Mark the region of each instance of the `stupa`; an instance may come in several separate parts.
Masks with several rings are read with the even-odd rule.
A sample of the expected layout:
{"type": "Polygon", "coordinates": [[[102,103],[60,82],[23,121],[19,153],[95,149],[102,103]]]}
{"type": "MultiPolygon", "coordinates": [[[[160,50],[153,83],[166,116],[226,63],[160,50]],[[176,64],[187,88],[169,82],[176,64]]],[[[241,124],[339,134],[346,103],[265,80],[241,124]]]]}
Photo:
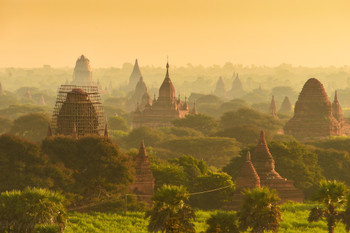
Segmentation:
{"type": "Polygon", "coordinates": [[[338,100],[337,90],[336,92],[335,90],[334,102],[333,100],[332,107],[332,113],[333,115],[338,121],[341,125],[342,127],[344,124],[344,117],[342,112],[342,108],[338,100]]]}
{"type": "Polygon", "coordinates": [[[233,209],[238,210],[244,198],[243,194],[241,193],[246,189],[260,188],[260,179],[251,161],[251,156],[249,151],[248,150],[246,157],[246,159],[242,166],[240,171],[236,179],[236,188],[232,198],[232,200],[227,207],[229,209],[233,209]]]}
{"type": "Polygon", "coordinates": [[[238,73],[237,73],[235,78],[233,75],[234,80],[232,84],[232,87],[230,91],[229,92],[230,97],[234,98],[238,98],[244,95],[245,93],[243,89],[243,86],[241,81],[238,75],[238,73]]]}
{"type": "Polygon", "coordinates": [[[145,93],[149,93],[147,91],[147,87],[144,81],[142,75],[141,77],[140,75],[139,80],[136,85],[135,90],[128,107],[128,110],[132,111],[133,110],[136,108],[138,102],[140,104],[142,101],[142,99],[145,94],[145,93]]]}
{"type": "Polygon", "coordinates": [[[140,77],[142,77],[142,75],[138,64],[138,60],[136,58],[132,73],[131,74],[129,78],[129,82],[128,87],[129,90],[133,90],[139,81],[140,77]]]}
{"type": "Polygon", "coordinates": [[[279,111],[280,113],[284,114],[289,115],[293,113],[292,108],[291,102],[290,101],[288,97],[286,95],[281,105],[281,107],[279,111]]]}
{"type": "Polygon", "coordinates": [[[220,76],[216,84],[216,89],[215,87],[214,93],[215,95],[220,97],[224,97],[226,92],[225,87],[225,85],[221,76],[220,76]]]}
{"type": "Polygon", "coordinates": [[[74,69],[72,85],[83,86],[89,86],[94,85],[92,79],[92,70],[89,59],[88,59],[83,55],[82,55],[77,59],[76,64],[74,69]]]}
{"type": "Polygon", "coordinates": [[[130,186],[130,191],[136,194],[137,194],[141,195],[137,197],[139,200],[151,203],[151,197],[154,193],[154,184],[155,180],[151,170],[150,165],[146,151],[144,141],[142,140],[138,155],[137,154],[135,165],[135,177],[134,181],[130,186]]]}
{"type": "Polygon", "coordinates": [[[293,118],[288,121],[284,128],[284,133],[293,136],[298,139],[305,140],[315,138],[323,138],[329,136],[334,136],[341,135],[341,125],[333,115],[332,112],[332,106],[330,102],[323,86],[321,82],[314,78],[310,78],[305,84],[301,92],[295,105],[294,114],[293,118]]]}
{"type": "Polygon", "coordinates": [[[271,103],[270,102],[269,112],[274,118],[278,118],[277,113],[277,108],[274,96],[272,96],[271,103]]]}
{"type": "Polygon", "coordinates": [[[182,104],[180,100],[176,98],[174,86],[169,76],[169,64],[167,63],[166,67],[167,69],[165,78],[159,90],[159,94],[158,98],[153,101],[152,105],[142,110],[139,105],[137,107],[133,117],[133,127],[135,128],[143,126],[154,127],[168,127],[172,126],[171,120],[180,118],[184,118],[189,112],[188,105],[182,104]]]}
{"type": "Polygon", "coordinates": [[[260,185],[268,187],[277,191],[280,198],[282,202],[289,200],[298,202],[302,202],[304,197],[302,192],[294,187],[294,182],[280,176],[275,170],[275,162],[272,156],[266,143],[265,134],[262,130],[260,136],[258,143],[252,156],[252,162],[260,179],[260,185]]]}

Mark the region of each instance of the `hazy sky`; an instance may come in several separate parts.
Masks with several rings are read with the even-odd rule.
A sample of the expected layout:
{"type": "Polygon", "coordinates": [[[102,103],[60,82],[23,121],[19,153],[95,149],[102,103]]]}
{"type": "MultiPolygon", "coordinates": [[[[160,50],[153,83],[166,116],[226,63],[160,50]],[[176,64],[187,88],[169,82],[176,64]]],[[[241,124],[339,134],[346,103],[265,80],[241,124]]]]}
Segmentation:
{"type": "Polygon", "coordinates": [[[190,63],[208,65],[216,64],[223,65],[226,61],[248,65],[252,64],[273,66],[284,62],[292,64],[309,66],[350,65],[350,0],[191,0],[73,0],[0,0],[0,67],[37,67],[47,63],[54,67],[73,66],[78,56],[84,53],[90,60],[93,67],[121,66],[125,62],[132,62],[138,57],[140,65],[165,65],[167,54],[171,64],[178,66],[190,63]]]}

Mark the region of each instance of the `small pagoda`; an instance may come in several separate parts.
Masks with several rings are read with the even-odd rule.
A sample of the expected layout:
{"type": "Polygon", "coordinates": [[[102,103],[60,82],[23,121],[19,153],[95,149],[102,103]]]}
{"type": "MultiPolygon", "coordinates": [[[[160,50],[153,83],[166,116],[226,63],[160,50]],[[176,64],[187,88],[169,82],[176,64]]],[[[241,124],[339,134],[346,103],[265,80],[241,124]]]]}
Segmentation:
{"type": "Polygon", "coordinates": [[[144,141],[142,140],[138,155],[137,154],[135,165],[135,177],[134,181],[130,186],[130,191],[137,195],[141,196],[137,196],[138,200],[146,202],[151,203],[151,197],[154,193],[154,187],[155,181],[154,177],[150,168],[150,165],[146,151],[144,141]]]}

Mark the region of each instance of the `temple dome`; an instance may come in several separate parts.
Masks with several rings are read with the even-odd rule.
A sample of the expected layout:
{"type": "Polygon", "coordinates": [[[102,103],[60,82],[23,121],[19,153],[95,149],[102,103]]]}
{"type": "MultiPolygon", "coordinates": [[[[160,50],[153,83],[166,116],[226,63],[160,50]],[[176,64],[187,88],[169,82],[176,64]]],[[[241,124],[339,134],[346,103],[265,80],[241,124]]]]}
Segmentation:
{"type": "Polygon", "coordinates": [[[168,62],[166,67],[167,69],[165,78],[159,90],[159,98],[170,99],[172,100],[176,98],[175,95],[175,89],[169,76],[169,70],[168,72],[169,66],[168,62]]]}

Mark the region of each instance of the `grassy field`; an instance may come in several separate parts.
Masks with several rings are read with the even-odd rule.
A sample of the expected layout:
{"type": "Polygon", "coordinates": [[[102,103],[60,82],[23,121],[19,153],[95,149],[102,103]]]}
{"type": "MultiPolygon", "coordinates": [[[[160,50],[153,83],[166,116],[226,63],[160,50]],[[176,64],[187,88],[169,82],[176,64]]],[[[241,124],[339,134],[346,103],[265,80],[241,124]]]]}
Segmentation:
{"type": "MultiPolygon", "coordinates": [[[[128,212],[126,216],[122,213],[99,213],[94,212],[90,213],[70,213],[68,225],[65,233],[85,233],[89,232],[94,233],[138,233],[147,232],[147,226],[148,222],[144,218],[144,213],[140,212],[128,212]]],[[[279,232],[288,233],[299,233],[303,232],[321,233],[327,233],[327,227],[326,222],[322,221],[314,223],[308,223],[307,219],[310,209],[314,206],[306,204],[286,204],[281,207],[283,212],[281,226],[279,232]]],[[[215,211],[197,211],[196,214],[196,223],[195,221],[196,232],[204,232],[207,227],[205,223],[206,219],[210,217],[210,214],[215,211]]],[[[345,229],[343,224],[338,224],[335,230],[336,233],[346,233],[345,229]]]]}

